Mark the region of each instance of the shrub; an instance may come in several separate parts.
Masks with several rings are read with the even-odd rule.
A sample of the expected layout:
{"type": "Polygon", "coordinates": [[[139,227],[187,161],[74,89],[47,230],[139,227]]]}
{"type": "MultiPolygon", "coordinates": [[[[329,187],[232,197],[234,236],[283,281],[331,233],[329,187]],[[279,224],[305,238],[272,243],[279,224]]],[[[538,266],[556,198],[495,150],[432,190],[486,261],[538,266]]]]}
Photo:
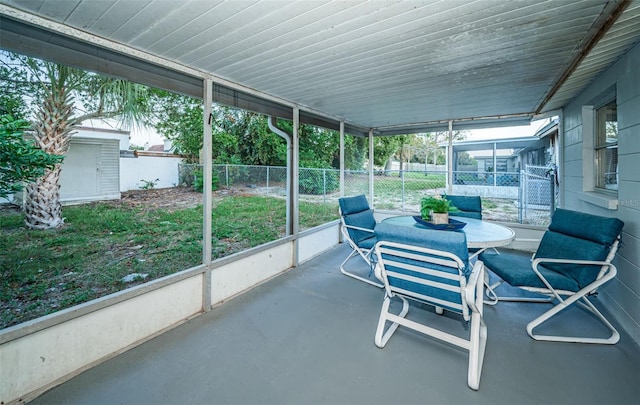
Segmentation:
{"type": "MultiPolygon", "coordinates": [[[[197,169],[192,172],[194,177],[193,184],[194,190],[201,192],[203,192],[204,186],[203,169],[197,169]]],[[[213,170],[211,180],[212,186],[212,190],[218,190],[219,180],[217,173],[213,170]]]]}
{"type": "Polygon", "coordinates": [[[300,178],[299,183],[300,189],[300,193],[315,195],[321,195],[327,193],[331,193],[335,191],[339,188],[339,175],[337,171],[332,169],[300,169],[300,178]]]}

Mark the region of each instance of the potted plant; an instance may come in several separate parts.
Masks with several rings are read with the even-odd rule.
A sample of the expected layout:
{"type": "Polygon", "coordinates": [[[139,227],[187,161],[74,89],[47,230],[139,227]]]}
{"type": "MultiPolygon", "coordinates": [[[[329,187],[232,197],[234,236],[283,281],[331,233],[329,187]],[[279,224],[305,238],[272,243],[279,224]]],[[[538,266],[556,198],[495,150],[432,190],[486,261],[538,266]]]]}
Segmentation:
{"type": "Polygon", "coordinates": [[[449,224],[449,212],[457,210],[450,201],[437,195],[438,196],[433,196],[423,197],[421,201],[421,207],[420,212],[422,218],[431,222],[434,224],[449,224]]]}

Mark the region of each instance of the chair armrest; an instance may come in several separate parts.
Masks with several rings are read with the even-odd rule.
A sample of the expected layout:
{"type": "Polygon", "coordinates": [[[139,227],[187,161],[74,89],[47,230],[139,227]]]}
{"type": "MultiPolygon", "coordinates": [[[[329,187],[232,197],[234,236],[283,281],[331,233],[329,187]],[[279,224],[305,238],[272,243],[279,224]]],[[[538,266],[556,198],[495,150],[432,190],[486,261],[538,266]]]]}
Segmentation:
{"type": "Polygon", "coordinates": [[[537,269],[538,264],[543,263],[573,264],[593,265],[608,266],[613,267],[612,263],[605,261],[578,260],[574,259],[567,259],[545,258],[535,258],[532,262],[532,266],[537,269]]]}
{"type": "MultiPolygon", "coordinates": [[[[538,265],[542,263],[572,264],[585,265],[597,265],[602,266],[601,273],[607,268],[613,270],[614,276],[617,271],[615,266],[611,262],[607,261],[597,261],[587,260],[567,259],[545,258],[535,258],[532,262],[532,267],[535,273],[547,284],[543,276],[539,273],[538,269],[538,265]]],[[[603,275],[600,274],[598,278],[599,278],[603,275]]]]}
{"type": "Polygon", "coordinates": [[[354,226],[345,224],[342,225],[346,228],[362,231],[363,231],[371,233],[375,233],[375,230],[371,229],[354,226]]]}
{"type": "MultiPolygon", "coordinates": [[[[606,273],[606,281],[614,278],[617,272],[615,265],[608,261],[597,261],[587,260],[567,259],[545,258],[535,258],[532,262],[532,268],[538,277],[547,287],[551,291],[555,290],[537,268],[542,263],[572,264],[585,265],[597,265],[602,267],[596,279],[604,283],[605,275],[606,273]]],[[[554,292],[554,295],[561,300],[557,293],[554,292]]],[[[596,290],[597,286],[591,291],[593,292],[596,290]]]]}
{"type": "MultiPolygon", "coordinates": [[[[478,287],[478,283],[480,283],[480,289],[484,284],[484,265],[482,261],[476,261],[470,274],[465,289],[465,299],[468,305],[473,311],[482,313],[476,305],[476,290],[478,287]]],[[[482,297],[482,292],[480,291],[478,296],[482,297]]]]}

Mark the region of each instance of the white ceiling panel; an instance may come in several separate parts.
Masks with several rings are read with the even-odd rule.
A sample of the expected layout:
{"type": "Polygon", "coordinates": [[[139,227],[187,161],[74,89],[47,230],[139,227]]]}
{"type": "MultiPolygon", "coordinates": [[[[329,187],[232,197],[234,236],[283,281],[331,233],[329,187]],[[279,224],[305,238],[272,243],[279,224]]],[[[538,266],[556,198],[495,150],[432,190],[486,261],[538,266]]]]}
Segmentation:
{"type": "MultiPolygon", "coordinates": [[[[297,105],[311,113],[345,121],[360,128],[424,127],[440,121],[458,120],[467,124],[496,116],[524,117],[559,108],[582,90],[596,76],[640,39],[640,7],[637,2],[590,0],[568,1],[425,0],[393,1],[320,0],[298,1],[262,0],[205,1],[157,0],[0,0],[8,17],[34,24],[26,15],[45,19],[74,29],[79,35],[60,28],[61,34],[87,42],[86,36],[107,41],[119,50],[130,49],[137,59],[146,55],[157,65],[177,66],[217,78],[225,83],[289,105],[297,105]],[[612,14],[617,19],[611,28],[605,23],[612,14]]],[[[19,45],[19,34],[13,33],[11,47],[19,45]]],[[[145,82],[143,73],[130,79],[145,82]]]]}

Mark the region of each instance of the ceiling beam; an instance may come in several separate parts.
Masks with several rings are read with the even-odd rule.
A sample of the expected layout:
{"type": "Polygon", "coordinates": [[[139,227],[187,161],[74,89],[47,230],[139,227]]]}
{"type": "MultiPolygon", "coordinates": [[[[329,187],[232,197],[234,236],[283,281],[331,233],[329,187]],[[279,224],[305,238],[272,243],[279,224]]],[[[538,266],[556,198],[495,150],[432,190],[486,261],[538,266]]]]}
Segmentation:
{"type": "Polygon", "coordinates": [[[627,7],[631,4],[631,0],[614,0],[607,3],[600,14],[575,50],[575,55],[560,75],[554,82],[545,96],[535,110],[535,114],[540,114],[544,107],[564,84],[573,73],[588,54],[622,14],[627,7]]]}

